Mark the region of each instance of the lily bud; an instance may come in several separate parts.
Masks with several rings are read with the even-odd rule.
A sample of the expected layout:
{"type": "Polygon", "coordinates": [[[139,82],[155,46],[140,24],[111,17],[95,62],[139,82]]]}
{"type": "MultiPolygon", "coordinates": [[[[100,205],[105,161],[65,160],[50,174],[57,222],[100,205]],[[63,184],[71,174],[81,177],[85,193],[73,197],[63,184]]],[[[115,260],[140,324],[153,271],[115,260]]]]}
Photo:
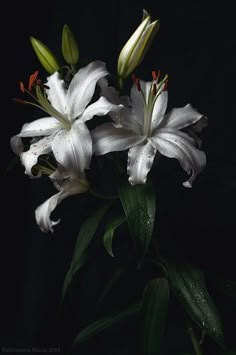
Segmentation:
{"type": "Polygon", "coordinates": [[[60,66],[58,59],[56,57],[48,47],[41,41],[33,37],[30,37],[30,40],[35,53],[37,57],[41,64],[44,68],[49,74],[52,74],[58,70],[59,70],[60,66]]]}
{"type": "Polygon", "coordinates": [[[151,23],[151,18],[149,14],[143,9],[143,18],[141,23],[134,33],[132,35],[123,48],[120,53],[118,60],[117,70],[119,78],[124,79],[133,72],[136,67],[140,64],[149,48],[154,37],[158,30],[159,26],[159,19],[151,23]]]}
{"type": "Polygon", "coordinates": [[[75,39],[74,35],[71,31],[69,27],[65,24],[63,28],[62,39],[62,53],[64,58],[67,63],[71,65],[75,65],[78,62],[79,58],[79,51],[76,39],[75,39]]]}

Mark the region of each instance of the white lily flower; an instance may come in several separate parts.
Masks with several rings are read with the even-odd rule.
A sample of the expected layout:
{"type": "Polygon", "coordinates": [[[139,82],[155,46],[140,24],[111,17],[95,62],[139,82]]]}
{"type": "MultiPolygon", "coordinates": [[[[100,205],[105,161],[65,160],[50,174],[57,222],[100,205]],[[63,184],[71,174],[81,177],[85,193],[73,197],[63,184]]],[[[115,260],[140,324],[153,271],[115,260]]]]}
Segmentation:
{"type": "MultiPolygon", "coordinates": [[[[94,150],[97,155],[101,155],[115,151],[122,151],[128,149],[128,160],[127,169],[130,184],[142,184],[146,182],[147,175],[151,168],[157,151],[163,155],[170,158],[176,158],[187,173],[191,175],[187,182],[182,183],[186,187],[191,187],[194,179],[202,170],[206,163],[206,157],[204,152],[196,148],[194,139],[180,130],[195,123],[204,116],[198,112],[189,104],[181,108],[176,108],[166,114],[168,95],[166,90],[167,76],[159,83],[157,73],[153,72],[153,81],[149,82],[139,81],[137,78],[131,90],[130,100],[123,110],[115,115],[110,115],[114,122],[101,125],[92,131],[92,135],[94,144],[94,150]]],[[[99,83],[104,96],[108,97],[110,101],[116,104],[121,101],[114,89],[109,87],[105,79],[101,79],[99,83]]],[[[124,97],[121,102],[124,104],[124,97]]]]}
{"type": "MultiPolygon", "coordinates": [[[[21,153],[21,160],[26,169],[26,173],[32,177],[36,177],[32,174],[32,168],[37,162],[39,155],[47,154],[52,151],[57,162],[65,168],[70,174],[71,178],[76,178],[84,174],[84,170],[89,168],[92,152],[92,141],[90,133],[85,122],[93,118],[94,115],[102,116],[111,111],[117,111],[121,109],[122,105],[117,106],[109,102],[105,97],[101,97],[95,102],[89,105],[94,93],[97,81],[108,74],[104,62],[96,61],[79,70],[72,80],[67,90],[64,81],[60,79],[58,72],[56,72],[47,79],[46,88],[47,97],[40,87],[36,85],[36,92],[37,100],[41,105],[43,110],[47,112],[52,117],[46,117],[38,119],[30,123],[25,124],[17,137],[38,137],[38,141],[33,143],[28,151],[21,153]]],[[[13,138],[11,142],[12,147],[15,152],[19,152],[19,139],[13,138]]]]}
{"type": "Polygon", "coordinates": [[[60,203],[66,198],[73,195],[78,194],[84,193],[89,189],[89,185],[85,177],[75,179],[71,179],[65,171],[59,169],[50,176],[50,178],[53,182],[55,187],[60,191],[48,199],[35,210],[35,215],[36,221],[38,225],[42,232],[46,232],[50,231],[53,232],[53,227],[58,224],[61,220],[54,221],[50,219],[51,214],[60,203]]]}

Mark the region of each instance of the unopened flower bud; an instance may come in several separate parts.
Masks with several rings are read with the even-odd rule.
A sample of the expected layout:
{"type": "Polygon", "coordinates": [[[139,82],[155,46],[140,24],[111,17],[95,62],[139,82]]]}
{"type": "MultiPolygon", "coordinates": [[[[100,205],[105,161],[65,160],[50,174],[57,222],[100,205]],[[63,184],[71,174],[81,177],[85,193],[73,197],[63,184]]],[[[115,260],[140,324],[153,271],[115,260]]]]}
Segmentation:
{"type": "Polygon", "coordinates": [[[55,71],[59,70],[60,66],[59,62],[55,55],[52,52],[43,42],[33,37],[30,37],[30,40],[35,53],[37,55],[38,59],[43,67],[49,74],[53,74],[55,71]]]}
{"type": "Polygon", "coordinates": [[[67,63],[71,65],[75,65],[78,62],[79,58],[79,51],[76,39],[75,39],[74,35],[71,31],[69,27],[65,24],[63,28],[62,39],[62,53],[64,58],[67,63]]]}
{"type": "Polygon", "coordinates": [[[151,17],[144,9],[143,14],[143,20],[139,26],[132,35],[125,45],[121,51],[118,59],[118,63],[117,70],[119,78],[123,79],[133,72],[136,67],[140,64],[149,48],[154,37],[158,30],[159,26],[159,19],[151,23],[151,17]]]}

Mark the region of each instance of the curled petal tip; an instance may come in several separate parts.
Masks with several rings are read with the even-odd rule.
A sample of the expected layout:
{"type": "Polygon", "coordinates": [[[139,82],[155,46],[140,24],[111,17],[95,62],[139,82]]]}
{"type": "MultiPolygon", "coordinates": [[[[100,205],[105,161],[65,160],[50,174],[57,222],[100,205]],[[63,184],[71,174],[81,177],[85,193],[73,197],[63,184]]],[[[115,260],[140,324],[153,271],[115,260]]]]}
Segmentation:
{"type": "Polygon", "coordinates": [[[185,181],[184,183],[183,181],[183,186],[187,188],[192,188],[192,183],[188,182],[190,181],[185,181]]]}

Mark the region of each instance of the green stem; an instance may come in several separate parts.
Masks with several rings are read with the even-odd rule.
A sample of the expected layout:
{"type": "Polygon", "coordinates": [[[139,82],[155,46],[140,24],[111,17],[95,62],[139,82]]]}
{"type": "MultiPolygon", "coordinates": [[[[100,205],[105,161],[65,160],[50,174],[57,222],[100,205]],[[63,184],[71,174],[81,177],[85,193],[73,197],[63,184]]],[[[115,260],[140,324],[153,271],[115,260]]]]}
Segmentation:
{"type": "Polygon", "coordinates": [[[203,355],[202,348],[200,344],[197,339],[196,335],[193,328],[190,324],[188,324],[187,329],[189,335],[196,355],[203,355]]]}
{"type": "Polygon", "coordinates": [[[124,81],[123,79],[119,77],[118,80],[118,85],[120,92],[122,90],[124,81]]]}
{"type": "Polygon", "coordinates": [[[106,296],[111,290],[114,285],[120,278],[120,277],[124,271],[124,269],[122,268],[118,268],[114,273],[112,277],[106,284],[99,298],[98,302],[100,303],[106,296]]]}
{"type": "Polygon", "coordinates": [[[70,70],[73,76],[75,75],[77,71],[76,66],[71,64],[71,65],[70,69],[72,70],[70,70]]]}

